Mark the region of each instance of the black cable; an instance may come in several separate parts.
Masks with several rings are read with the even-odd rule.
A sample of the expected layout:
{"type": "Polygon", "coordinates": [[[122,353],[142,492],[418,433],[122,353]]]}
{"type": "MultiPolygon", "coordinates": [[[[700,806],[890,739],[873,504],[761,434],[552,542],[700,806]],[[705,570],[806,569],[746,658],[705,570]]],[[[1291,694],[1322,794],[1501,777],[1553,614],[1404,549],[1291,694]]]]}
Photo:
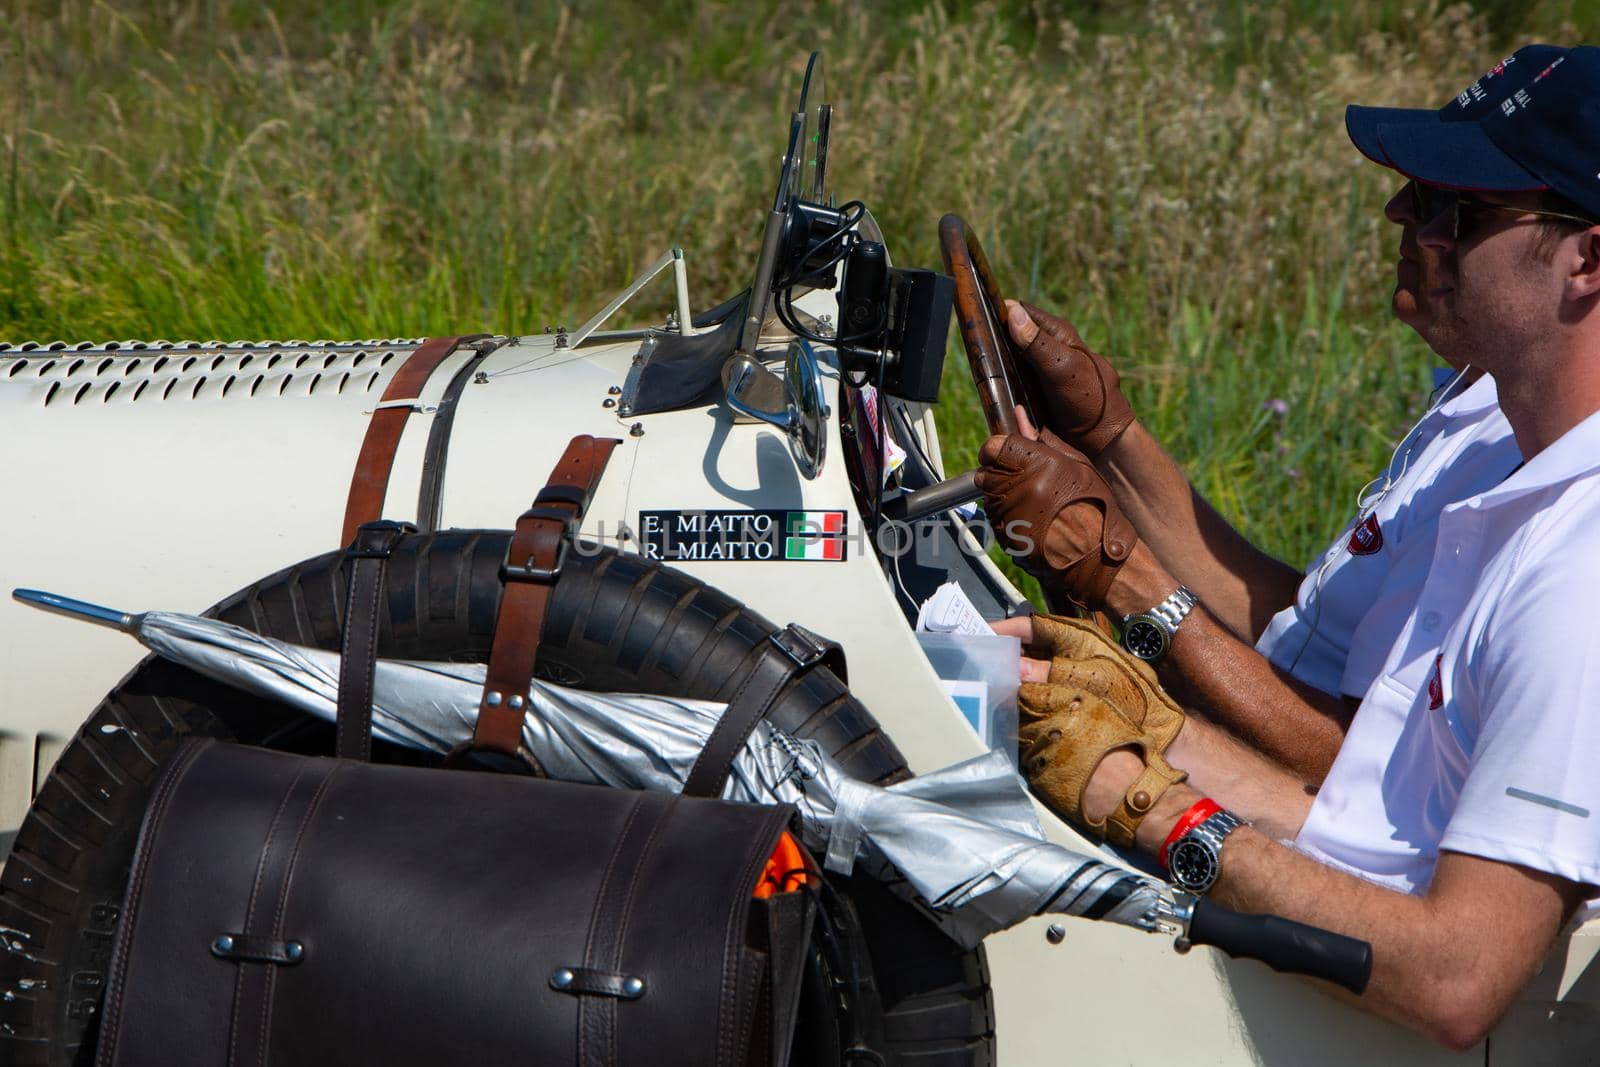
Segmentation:
{"type": "Polygon", "coordinates": [[[774,282],[772,289],[775,296],[774,308],[782,324],[794,334],[812,342],[835,347],[871,336],[881,329],[881,325],[874,330],[845,336],[823,337],[801,326],[793,309],[793,290],[806,277],[815,275],[834,267],[845,258],[853,244],[853,229],[865,215],[866,209],[864,202],[853,199],[840,207],[841,220],[838,226],[813,247],[804,251],[797,265],[797,269],[806,271],[801,277],[788,277],[774,282]],[[806,270],[806,264],[811,258],[836,243],[840,246],[829,259],[806,270]]]}

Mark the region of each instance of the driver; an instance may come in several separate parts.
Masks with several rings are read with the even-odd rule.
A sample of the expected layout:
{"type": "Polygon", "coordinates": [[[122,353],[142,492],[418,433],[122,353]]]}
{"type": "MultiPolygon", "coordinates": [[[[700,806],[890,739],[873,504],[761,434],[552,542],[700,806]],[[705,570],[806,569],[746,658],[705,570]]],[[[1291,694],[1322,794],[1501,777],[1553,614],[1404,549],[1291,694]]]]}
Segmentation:
{"type": "MultiPolygon", "coordinates": [[[[1320,790],[1212,725],[1179,712],[1138,663],[1069,623],[1040,623],[1043,651],[1059,653],[1046,682],[1023,686],[1025,771],[1046,800],[1073,819],[1156,854],[1179,884],[1246,912],[1273,912],[1369,940],[1374,948],[1373,980],[1361,1003],[1457,1049],[1481,1041],[1537,968],[1563,925],[1600,886],[1600,777],[1591,773],[1600,731],[1586,664],[1600,652],[1600,619],[1586,601],[1600,582],[1600,269],[1600,48],[1523,50],[1466,91],[1472,115],[1351,108],[1346,123],[1363,152],[1409,179],[1385,211],[1402,228],[1395,309],[1449,364],[1488,372],[1423,419],[1427,467],[1416,488],[1459,476],[1467,496],[1435,498],[1433,528],[1410,534],[1403,523],[1362,514],[1345,542],[1352,557],[1376,540],[1401,547],[1373,599],[1381,607],[1388,580],[1400,587],[1390,643],[1320,790]],[[1469,466],[1496,445],[1489,414],[1464,422],[1488,390],[1506,419],[1518,451],[1511,470],[1469,466]],[[1433,443],[1465,428],[1483,435],[1473,450],[1438,452],[1433,443]],[[1425,424],[1442,413],[1446,426],[1430,435],[1425,424]]],[[[1218,671],[1179,670],[1205,698],[1207,685],[1255,685],[1258,712],[1294,686],[1269,670],[1221,655],[1227,630],[1253,635],[1291,576],[1247,580],[1252,550],[1208,510],[1117,402],[1114,375],[1059,321],[1035,324],[1093,368],[1110,418],[1081,432],[1148,545],[1120,546],[1124,523],[1094,502],[1093,466],[1053,434],[990,439],[980,480],[996,518],[1044,530],[1030,558],[1056,590],[1081,599],[1100,589],[1111,608],[1131,614],[1150,607],[1135,600],[1155,580],[1210,583],[1193,635],[1179,622],[1172,660],[1189,644],[1222,660],[1218,671]],[[1125,558],[1108,585],[1103,572],[1125,558]],[[1088,487],[1075,498],[1061,484],[1088,487]]],[[[1301,626],[1317,627],[1316,585],[1296,599],[1301,626]]],[[[1283,705],[1297,725],[1326,704],[1283,705]]]]}
{"type": "MultiPolygon", "coordinates": [[[[1175,633],[1142,650],[1166,661],[1170,682],[1218,719],[1310,781],[1320,781],[1338,750],[1351,710],[1366,693],[1414,603],[1426,571],[1440,508],[1495,485],[1522,461],[1508,424],[1498,407],[1494,381],[1463,357],[1441,353],[1448,365],[1428,409],[1397,446],[1386,468],[1367,485],[1356,514],[1303,576],[1252,546],[1212,509],[1138,420],[1120,391],[1117,373],[1106,360],[1086,347],[1070,324],[1034,307],[1012,303],[1009,327],[1027,359],[1049,385],[1046,395],[1047,427],[1093,462],[1142,538],[1144,548],[1105,606],[1122,618],[1157,610],[1157,622],[1176,617],[1175,633]],[[1190,597],[1206,607],[1193,612],[1190,597]]],[[[1504,60],[1436,113],[1410,112],[1432,122],[1471,121],[1499,108],[1564,50],[1531,44],[1504,60]]],[[[1393,294],[1396,316],[1428,338],[1432,309],[1403,283],[1393,294]]],[[[1387,165],[1381,145],[1351,123],[1351,137],[1367,157],[1387,165]]],[[[1435,208],[1408,203],[1418,187],[1407,185],[1389,206],[1388,216],[1435,208]]],[[[1420,270],[1427,264],[1418,248],[1402,248],[1402,272],[1420,270]]],[[[1027,638],[1028,623],[1019,619],[1001,630],[1027,638]]]]}

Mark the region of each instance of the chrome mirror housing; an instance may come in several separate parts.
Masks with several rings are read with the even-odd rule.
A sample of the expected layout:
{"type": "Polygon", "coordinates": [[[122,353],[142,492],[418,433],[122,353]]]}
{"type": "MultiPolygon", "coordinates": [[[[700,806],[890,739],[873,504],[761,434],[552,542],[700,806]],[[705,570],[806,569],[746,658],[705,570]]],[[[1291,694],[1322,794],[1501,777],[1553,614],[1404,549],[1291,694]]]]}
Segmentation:
{"type": "Polygon", "coordinates": [[[806,479],[815,479],[822,470],[826,456],[826,424],[831,412],[827,406],[818,360],[807,342],[797,337],[788,347],[782,384],[783,402],[781,410],[756,406],[771,393],[774,376],[749,356],[737,356],[727,381],[726,398],[729,406],[741,419],[764,422],[782,431],[786,436],[797,466],[806,479]]]}

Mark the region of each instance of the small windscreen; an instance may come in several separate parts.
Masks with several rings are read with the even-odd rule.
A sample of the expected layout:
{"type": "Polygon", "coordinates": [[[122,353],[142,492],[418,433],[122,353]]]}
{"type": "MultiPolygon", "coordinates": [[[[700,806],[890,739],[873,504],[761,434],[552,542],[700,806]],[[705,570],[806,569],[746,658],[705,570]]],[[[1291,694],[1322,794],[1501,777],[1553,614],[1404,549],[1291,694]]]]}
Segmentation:
{"type": "Polygon", "coordinates": [[[828,203],[828,139],[831,123],[831,104],[827,103],[823,80],[822,54],[814,51],[809,57],[796,108],[792,113],[784,158],[758,257],[756,273],[738,348],[747,352],[755,350],[770,308],[773,279],[792,202],[796,199],[828,203]]]}

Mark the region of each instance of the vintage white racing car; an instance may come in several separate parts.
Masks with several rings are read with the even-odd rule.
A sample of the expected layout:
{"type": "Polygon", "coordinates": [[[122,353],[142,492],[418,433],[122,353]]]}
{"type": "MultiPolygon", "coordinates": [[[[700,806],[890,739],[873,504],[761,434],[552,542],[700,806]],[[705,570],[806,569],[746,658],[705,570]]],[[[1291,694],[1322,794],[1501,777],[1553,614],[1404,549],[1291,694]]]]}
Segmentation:
{"type": "MultiPolygon", "coordinates": [[[[409,411],[380,510],[420,529],[392,564],[388,655],[481,659],[493,623],[504,534],[575,434],[621,439],[582,523],[583,538],[620,550],[603,567],[575,558],[567,646],[540,652],[543,676],[596,688],[712,695],[768,623],[797,623],[842,644],[849,660],[849,695],[790,704],[788,726],[824,742],[854,774],[879,781],[944,767],[984,752],[984,741],[947,694],[912,630],[921,604],[951,581],[990,620],[1027,609],[954,505],[972,496],[969,483],[947,481],[931,405],[937,396],[953,289],[943,274],[894,269],[870,213],[828,197],[828,107],[815,59],[803,87],[751,290],[708,310],[692,307],[685,257],[675,249],[581,328],[533,336],[464,338],[413,395],[389,396],[392,379],[421,341],[0,344],[0,423],[5,429],[0,579],[123,607],[206,611],[291,642],[337,648],[339,587],[333,579],[356,459],[375,409],[409,411]],[[606,330],[636,290],[671,271],[678,309],[669,323],[606,330]]],[[[1600,929],[1581,927],[1563,940],[1522,1001],[1486,1045],[1456,1057],[1329,994],[1327,986],[1204,949],[1176,956],[1168,939],[1091,921],[1033,918],[964,952],[898,899],[861,885],[853,891],[867,937],[875,1006],[863,1057],[902,1064],[1521,1063],[1592,1062],[1600,1027],[1600,929]]],[[[0,1063],[88,1063],[128,859],[150,779],[177,737],[200,730],[310,752],[326,745],[327,729],[256,701],[218,699],[214,686],[141,654],[128,638],[0,601],[0,855],[0,1063]]],[[[1039,808],[1046,834],[1077,849],[1125,863],[1039,808]]],[[[982,316],[982,254],[957,297],[963,317],[982,316]]],[[[1003,381],[979,371],[988,409],[1010,411],[1003,381]]]]}

